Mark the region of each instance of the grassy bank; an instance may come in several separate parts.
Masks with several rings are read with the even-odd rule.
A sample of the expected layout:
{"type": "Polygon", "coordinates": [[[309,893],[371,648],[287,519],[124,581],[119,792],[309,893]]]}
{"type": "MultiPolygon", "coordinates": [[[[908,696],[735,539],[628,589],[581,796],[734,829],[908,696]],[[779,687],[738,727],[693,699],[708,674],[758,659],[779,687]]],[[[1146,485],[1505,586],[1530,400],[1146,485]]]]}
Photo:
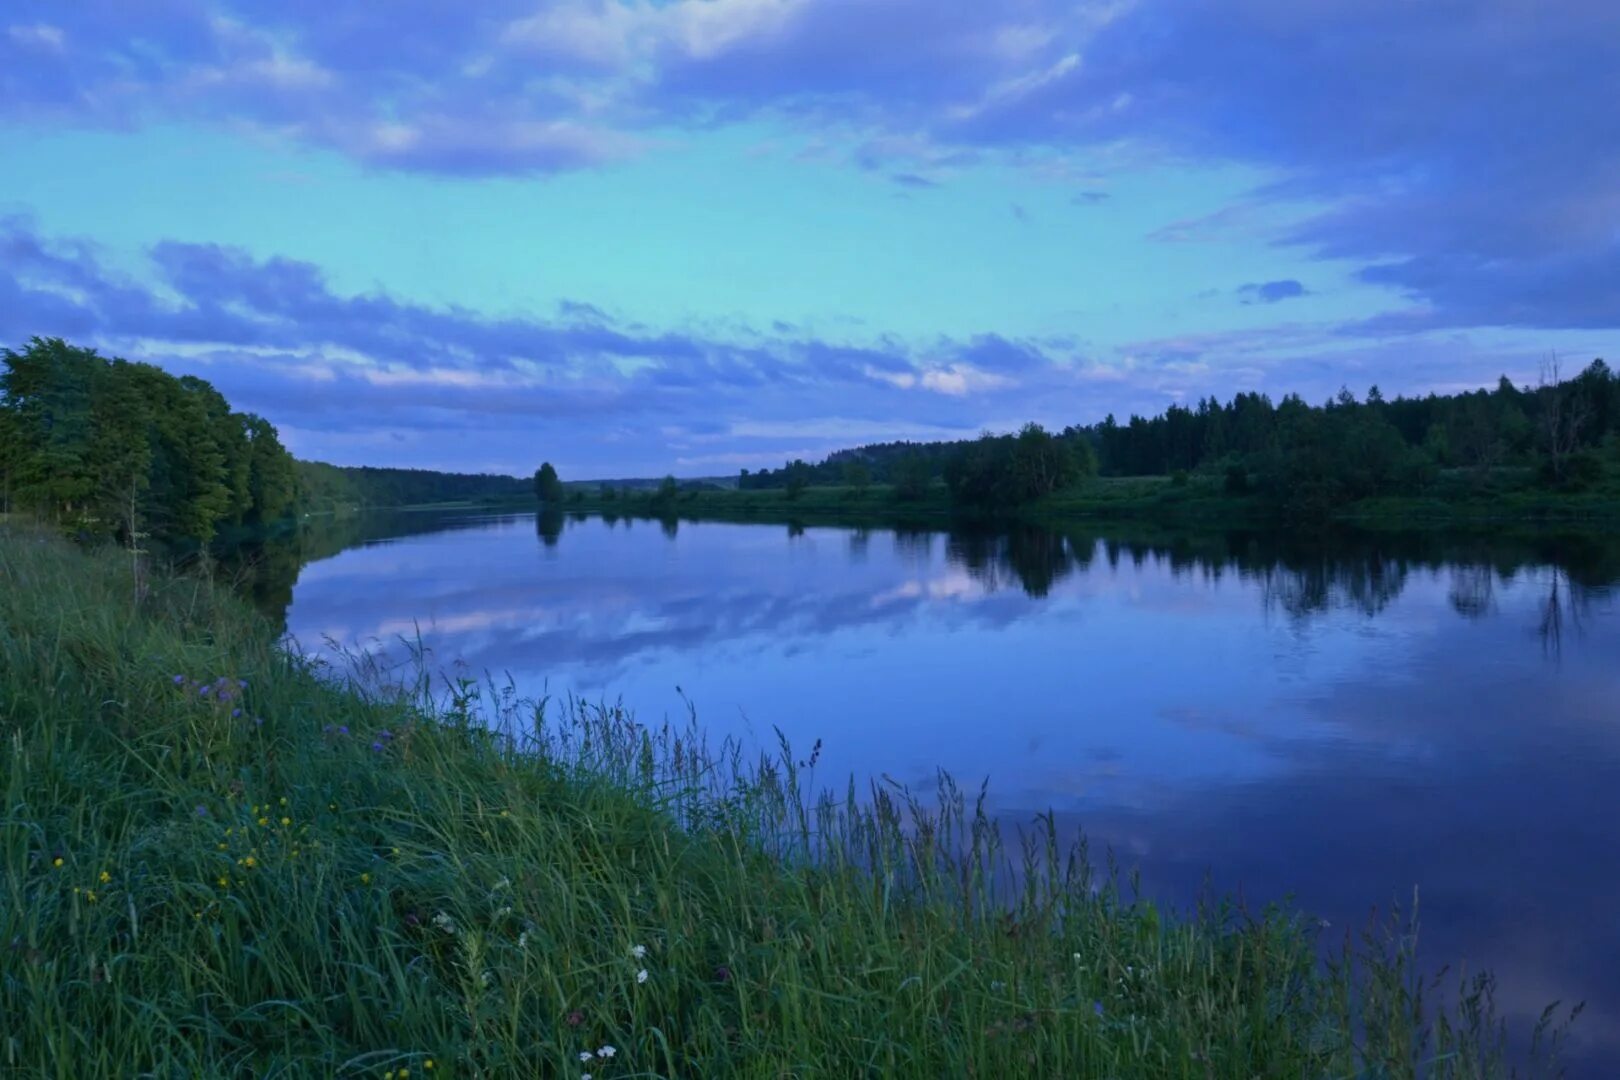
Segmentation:
{"type": "MultiPolygon", "coordinates": [[[[1584,492],[1557,492],[1540,487],[1525,470],[1505,470],[1484,485],[1460,471],[1441,475],[1424,494],[1360,499],[1337,508],[1332,523],[1371,527],[1462,529],[1510,524],[1602,527],[1620,524],[1620,474],[1606,476],[1604,482],[1584,492]]],[[[793,522],[803,524],[928,524],[954,517],[978,517],[954,507],[945,486],[937,483],[918,499],[899,501],[892,487],[809,486],[791,496],[785,489],[685,490],[672,499],[660,499],[653,491],[636,491],[605,499],[596,490],[575,488],[562,508],[579,512],[726,521],[793,522]]],[[[1177,479],[1164,476],[1090,478],[1021,508],[999,512],[998,518],[1036,523],[1091,522],[1150,522],[1169,525],[1250,527],[1283,523],[1284,518],[1277,505],[1259,493],[1235,494],[1226,491],[1222,477],[1195,474],[1177,479]]]]}
{"type": "Polygon", "coordinates": [[[1006,852],[991,825],[947,785],[940,813],[883,788],[860,800],[805,799],[792,753],[746,765],[736,752],[708,752],[686,732],[648,732],[616,710],[533,702],[467,683],[386,692],[373,679],[345,682],[278,651],[267,628],[229,596],[196,579],[152,575],[137,593],[126,555],[76,550],[38,533],[0,530],[0,873],[0,1069],[27,1076],[126,1076],[987,1077],[1493,1076],[1500,1072],[1487,982],[1469,983],[1455,1012],[1435,1014],[1406,948],[1367,942],[1329,966],[1319,962],[1314,923],[1284,911],[1251,916],[1219,904],[1177,919],[1089,871],[1083,852],[1059,851],[1041,826],[1006,852]]]}

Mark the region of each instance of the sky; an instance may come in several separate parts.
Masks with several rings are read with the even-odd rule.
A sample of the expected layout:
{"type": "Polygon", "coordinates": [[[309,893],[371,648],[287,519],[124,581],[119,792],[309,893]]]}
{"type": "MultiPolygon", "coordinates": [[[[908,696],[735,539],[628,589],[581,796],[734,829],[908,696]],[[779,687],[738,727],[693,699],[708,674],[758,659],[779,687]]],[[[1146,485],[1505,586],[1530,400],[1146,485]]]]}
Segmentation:
{"type": "Polygon", "coordinates": [[[1322,400],[1342,387],[1412,395],[1536,377],[1543,361],[1620,357],[1620,15],[1613,0],[513,0],[76,0],[11,0],[0,8],[0,345],[51,335],[210,380],[238,407],[267,417],[298,456],[335,462],[527,474],[547,459],[567,478],[727,474],[872,441],[969,437],[1034,420],[1055,428],[1253,390],[1322,400]]]}

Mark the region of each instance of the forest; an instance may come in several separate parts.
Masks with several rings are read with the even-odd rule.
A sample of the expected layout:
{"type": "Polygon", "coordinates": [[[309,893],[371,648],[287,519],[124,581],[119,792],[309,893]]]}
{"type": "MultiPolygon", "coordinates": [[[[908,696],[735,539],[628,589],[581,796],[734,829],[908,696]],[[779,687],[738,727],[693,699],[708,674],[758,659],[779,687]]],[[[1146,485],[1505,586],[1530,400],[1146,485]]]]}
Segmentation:
{"type": "Polygon", "coordinates": [[[1211,395],[1192,406],[1173,405],[1152,419],[1133,414],[1124,424],[1111,415],[1096,424],[1070,426],[1055,435],[1031,424],[1015,435],[990,435],[960,442],[891,442],[838,451],[816,465],[796,459],[774,470],[741,471],[739,488],[797,490],[810,485],[842,484],[859,489],[873,483],[894,484],[898,498],[942,478],[956,504],[991,509],[1030,502],[1086,476],[1169,476],[1178,482],[1193,473],[1216,476],[1230,495],[1262,495],[1292,513],[1315,514],[1369,496],[1422,493],[1445,471],[1460,473],[1482,490],[1510,476],[1553,491],[1578,492],[1599,484],[1607,470],[1620,469],[1620,379],[1600,358],[1569,379],[1555,360],[1547,363],[1536,386],[1517,387],[1504,376],[1495,387],[1449,395],[1385,398],[1375,385],[1360,399],[1347,388],[1319,406],[1291,393],[1275,403],[1266,393],[1239,393],[1224,404],[1211,395]]]}
{"type": "Polygon", "coordinates": [[[235,411],[211,383],[193,376],[176,377],[152,365],[107,357],[59,339],[34,338],[20,350],[0,349],[0,512],[22,511],[80,534],[110,536],[127,543],[142,541],[208,543],[232,527],[265,528],[300,514],[347,507],[388,506],[522,496],[530,490],[529,481],[507,476],[451,474],[424,470],[337,466],[296,460],[281,443],[274,425],[254,414],[235,411]]]}

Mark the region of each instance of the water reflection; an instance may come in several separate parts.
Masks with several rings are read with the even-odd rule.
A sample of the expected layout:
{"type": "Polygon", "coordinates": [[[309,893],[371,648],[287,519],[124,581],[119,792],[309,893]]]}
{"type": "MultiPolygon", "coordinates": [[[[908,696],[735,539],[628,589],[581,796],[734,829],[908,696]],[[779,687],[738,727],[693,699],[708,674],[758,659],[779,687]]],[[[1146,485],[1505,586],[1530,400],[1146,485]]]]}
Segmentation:
{"type": "Polygon", "coordinates": [[[1620,628],[1613,586],[1620,580],[1620,540],[1586,535],[1289,534],[1237,531],[857,528],[683,523],[535,515],[406,515],[316,526],[299,536],[296,554],[265,553],[257,590],[298,639],[382,647],[420,630],[439,662],[512,675],[523,689],[622,697],[646,721],[683,713],[682,686],[711,730],[767,738],[779,727],[801,748],[823,739],[823,778],[888,774],[924,787],[941,766],[969,785],[989,776],[994,808],[1011,823],[1048,808],[1143,869],[1148,888],[1187,901],[1205,874],[1262,902],[1286,896],[1341,925],[1422,887],[1429,960],[1498,968],[1513,1009],[1530,1014],[1555,997],[1592,1001],[1583,1033],[1591,1062],[1620,1052],[1599,1036],[1620,1027],[1620,927],[1607,913],[1620,888],[1620,726],[1620,628]]]}

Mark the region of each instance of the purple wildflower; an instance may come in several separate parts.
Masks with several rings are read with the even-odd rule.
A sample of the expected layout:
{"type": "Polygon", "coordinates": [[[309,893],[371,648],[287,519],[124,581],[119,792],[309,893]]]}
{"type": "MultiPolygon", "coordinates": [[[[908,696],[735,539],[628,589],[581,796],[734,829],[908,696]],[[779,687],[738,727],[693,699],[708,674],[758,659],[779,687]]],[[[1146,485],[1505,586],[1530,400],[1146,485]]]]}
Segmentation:
{"type": "Polygon", "coordinates": [[[241,708],[234,708],[231,714],[233,718],[237,718],[241,716],[242,712],[241,708]]]}
{"type": "Polygon", "coordinates": [[[347,725],[341,725],[338,729],[339,734],[344,735],[349,735],[349,729],[347,725]]]}
{"type": "Polygon", "coordinates": [[[386,740],[390,740],[393,738],[393,734],[387,729],[383,729],[379,733],[380,738],[386,740]]]}
{"type": "Polygon", "coordinates": [[[383,744],[379,741],[374,741],[371,745],[371,749],[376,752],[381,752],[384,748],[383,744]]]}
{"type": "Polygon", "coordinates": [[[238,687],[243,690],[247,689],[248,684],[245,679],[238,679],[238,687]]]}
{"type": "Polygon", "coordinates": [[[1093,1010],[1096,1015],[1100,1017],[1104,1016],[1104,1005],[1099,1001],[1095,1001],[1093,1004],[1093,1010]]]}
{"type": "Polygon", "coordinates": [[[184,683],[185,679],[184,675],[177,674],[174,675],[172,680],[175,685],[180,685],[184,683]]]}
{"type": "Polygon", "coordinates": [[[204,697],[208,696],[212,688],[210,685],[204,685],[199,688],[199,694],[204,697]]]}

